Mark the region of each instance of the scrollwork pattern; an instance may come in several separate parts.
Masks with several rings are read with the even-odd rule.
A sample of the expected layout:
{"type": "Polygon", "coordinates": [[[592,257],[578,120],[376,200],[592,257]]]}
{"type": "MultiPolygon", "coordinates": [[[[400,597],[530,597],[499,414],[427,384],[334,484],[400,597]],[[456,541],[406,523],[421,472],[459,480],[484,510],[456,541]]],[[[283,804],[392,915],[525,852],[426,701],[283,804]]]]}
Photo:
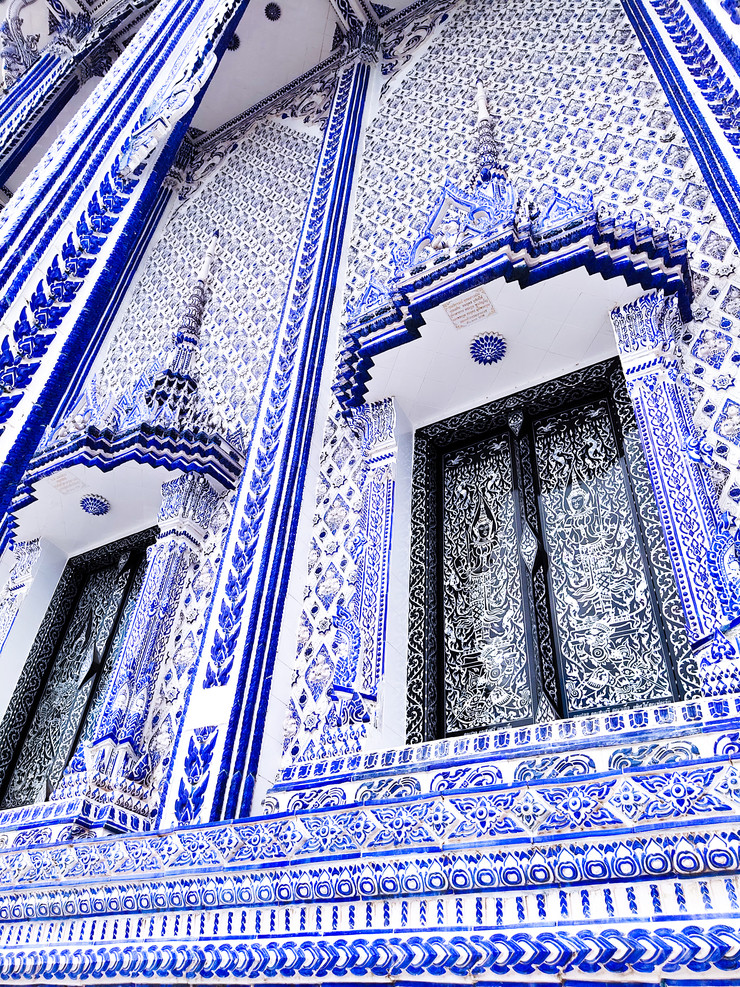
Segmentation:
{"type": "MultiPolygon", "coordinates": [[[[521,411],[538,414],[543,420],[569,402],[598,399],[610,374],[620,374],[615,361],[574,372],[559,383],[554,381],[420,429],[416,437],[413,479],[411,568],[409,614],[409,739],[421,740],[442,732],[435,721],[435,707],[428,702],[430,684],[435,682],[436,650],[438,637],[437,618],[432,602],[437,532],[437,514],[431,510],[435,493],[435,465],[448,447],[457,447],[499,429],[510,429],[510,416],[521,411]]],[[[546,719],[558,710],[558,690],[551,634],[547,577],[541,563],[535,563],[531,578],[531,594],[536,617],[543,695],[549,709],[538,712],[537,719],[546,719]]],[[[684,687],[690,695],[696,681],[684,632],[676,618],[676,598],[665,584],[668,576],[665,552],[657,553],[659,578],[658,595],[664,597],[662,608],[675,616],[669,625],[677,653],[682,655],[678,674],[686,674],[684,687]]],[[[526,432],[522,430],[517,442],[522,454],[522,496],[527,520],[534,533],[539,530],[538,511],[531,508],[527,485],[532,485],[533,470],[546,469],[551,454],[543,447],[537,455],[545,465],[529,462],[535,451],[530,452],[526,432]]],[[[651,624],[650,641],[658,642],[660,621],[648,572],[642,561],[636,570],[638,592],[645,592],[651,624]]],[[[620,490],[620,516],[633,519],[613,434],[609,432],[615,472],[614,496],[620,490]]],[[[669,699],[672,694],[662,645],[658,645],[658,675],[645,694],[669,699]]],[[[639,513],[653,518],[657,509],[650,501],[651,490],[643,484],[636,492],[639,513]]],[[[629,553],[635,564],[640,555],[639,537],[635,528],[629,538],[638,538],[629,553]]],[[[639,465],[640,450],[631,445],[630,454],[639,465]]],[[[652,537],[660,537],[653,523],[652,537]]],[[[570,482],[569,475],[563,478],[566,487],[570,482]]]]}
{"type": "Polygon", "coordinates": [[[512,458],[508,437],[496,436],[478,445],[445,455],[443,462],[443,510],[442,559],[444,630],[445,733],[456,733],[530,718],[534,709],[527,673],[528,662],[524,630],[523,600],[519,573],[512,458]]]}
{"type": "Polygon", "coordinates": [[[50,673],[18,752],[11,776],[3,794],[2,807],[6,808],[45,799],[60,780],[94,695],[100,671],[114,661],[120,642],[113,639],[119,626],[119,613],[127,598],[134,574],[141,564],[141,558],[125,552],[107,567],[90,574],[75,605],[54,660],[50,673]]]}
{"type": "Polygon", "coordinates": [[[63,573],[27,659],[0,727],[0,779],[6,778],[15,752],[19,748],[50,669],[54,654],[64,633],[68,617],[82,583],[88,573],[111,563],[111,560],[146,543],[153,538],[153,531],[146,531],[72,559],[63,573]]]}
{"type": "Polygon", "coordinates": [[[641,552],[606,400],[590,405],[537,421],[534,432],[541,487],[541,501],[549,553],[556,621],[569,711],[579,713],[621,705],[673,699],[665,652],[649,589],[649,578],[641,552]]]}

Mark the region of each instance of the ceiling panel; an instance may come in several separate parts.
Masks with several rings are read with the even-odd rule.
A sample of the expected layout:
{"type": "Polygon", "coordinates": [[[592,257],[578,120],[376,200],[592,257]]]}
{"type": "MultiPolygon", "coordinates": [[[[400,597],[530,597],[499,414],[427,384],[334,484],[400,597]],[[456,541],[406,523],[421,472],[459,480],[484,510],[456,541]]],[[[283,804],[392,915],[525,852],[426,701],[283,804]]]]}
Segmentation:
{"type": "Polygon", "coordinates": [[[269,20],[265,13],[266,4],[261,0],[252,0],[237,28],[238,50],[226,52],[193,120],[193,127],[209,132],[243,112],[262,99],[286,85],[328,56],[331,51],[337,19],[328,0],[279,0],[280,16],[278,20],[269,20]]]}
{"type": "Polygon", "coordinates": [[[606,281],[597,275],[591,276],[582,268],[521,290],[517,282],[508,284],[501,278],[484,287],[494,312],[462,329],[456,328],[442,305],[425,315],[426,325],[421,328],[421,337],[376,356],[368,385],[367,402],[392,395],[415,428],[477,406],[616,354],[615,339],[609,316],[611,309],[643,294],[641,286],[629,287],[621,278],[606,281]],[[470,352],[471,340],[483,333],[501,334],[506,343],[506,354],[499,362],[487,366],[474,362],[470,352]]]}

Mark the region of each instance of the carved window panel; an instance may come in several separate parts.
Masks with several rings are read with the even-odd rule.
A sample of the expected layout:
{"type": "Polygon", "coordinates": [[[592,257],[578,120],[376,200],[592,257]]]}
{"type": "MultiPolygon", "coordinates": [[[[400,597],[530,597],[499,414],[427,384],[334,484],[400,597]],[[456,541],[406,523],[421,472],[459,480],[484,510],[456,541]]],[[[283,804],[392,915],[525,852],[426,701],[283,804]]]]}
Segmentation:
{"type": "Polygon", "coordinates": [[[595,402],[537,420],[533,426],[535,454],[540,486],[540,504],[563,689],[564,713],[572,715],[676,698],[657,603],[633,508],[633,500],[606,398],[595,402]]]}
{"type": "Polygon", "coordinates": [[[499,434],[475,445],[448,453],[443,457],[442,560],[443,640],[443,681],[445,733],[451,734],[530,720],[533,714],[533,698],[526,638],[523,591],[520,574],[518,529],[519,503],[515,488],[511,442],[508,434],[499,434]]]}
{"type": "Polygon", "coordinates": [[[413,742],[502,726],[640,705],[699,694],[698,668],[689,648],[673,577],[620,366],[614,359],[421,429],[415,435],[409,623],[408,740],[413,742]]]}
{"type": "Polygon", "coordinates": [[[146,566],[145,547],[152,539],[149,531],[69,561],[37,637],[2,728],[2,734],[10,737],[19,732],[14,755],[6,770],[0,806],[6,809],[47,799],[60,781],[70,759],[92,729],[112,667],[119,651],[140,590],[146,566]],[[24,728],[18,732],[19,708],[25,703],[27,711],[24,728]],[[37,682],[32,698],[28,691],[37,682]]]}

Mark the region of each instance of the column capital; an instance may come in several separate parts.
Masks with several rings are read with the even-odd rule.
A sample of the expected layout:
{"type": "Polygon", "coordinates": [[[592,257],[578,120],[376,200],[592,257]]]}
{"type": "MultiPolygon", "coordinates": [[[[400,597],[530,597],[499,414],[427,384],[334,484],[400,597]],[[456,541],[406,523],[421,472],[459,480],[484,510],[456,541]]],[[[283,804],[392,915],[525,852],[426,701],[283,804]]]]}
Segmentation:
{"type": "Polygon", "coordinates": [[[187,473],[162,484],[162,502],[158,517],[160,529],[159,541],[166,537],[181,536],[192,542],[196,547],[200,547],[204,535],[219,501],[222,496],[207,479],[197,473],[187,473]]]}
{"type": "Polygon", "coordinates": [[[676,296],[667,296],[661,291],[654,291],[641,296],[634,301],[615,309],[610,313],[619,351],[628,385],[649,374],[664,372],[674,379],[677,366],[676,346],[682,323],[676,296]]]}

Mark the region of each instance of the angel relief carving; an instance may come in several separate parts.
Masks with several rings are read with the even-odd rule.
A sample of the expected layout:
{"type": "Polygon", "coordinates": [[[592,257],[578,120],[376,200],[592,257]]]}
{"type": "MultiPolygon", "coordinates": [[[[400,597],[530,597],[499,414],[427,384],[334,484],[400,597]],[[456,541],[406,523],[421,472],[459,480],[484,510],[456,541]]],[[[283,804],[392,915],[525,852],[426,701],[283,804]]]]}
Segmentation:
{"type": "Polygon", "coordinates": [[[540,504],[545,530],[555,614],[568,712],[578,713],[624,705],[673,699],[673,695],[659,621],[649,590],[649,574],[635,527],[626,482],[605,400],[593,405],[550,417],[535,426],[535,449],[541,484],[540,504]]]}
{"type": "Polygon", "coordinates": [[[484,728],[502,722],[513,722],[531,717],[532,705],[522,611],[522,590],[519,574],[511,450],[505,435],[445,456],[444,468],[443,576],[445,721],[448,733],[484,728]]]}
{"type": "Polygon", "coordinates": [[[537,650],[543,620],[549,621],[556,648],[564,716],[673,699],[675,691],[654,589],[606,396],[588,404],[534,418],[522,432],[505,431],[443,455],[441,564],[443,621],[442,670],[444,731],[447,735],[530,721],[540,716],[543,675],[537,650]],[[533,532],[522,513],[522,499],[538,505],[540,538],[533,532]],[[534,472],[516,469],[523,442],[534,452],[534,472]],[[549,601],[539,598],[534,588],[539,567],[546,567],[549,601]]]}
{"type": "Polygon", "coordinates": [[[86,556],[78,557],[63,576],[60,587],[68,586],[66,605],[63,596],[53,601],[38,640],[52,650],[48,675],[19,747],[0,800],[0,807],[7,808],[46,800],[60,782],[66,767],[80,741],[89,735],[98,712],[106,685],[139,589],[146,563],[144,554],[145,536],[136,536],[118,543],[120,550],[115,552],[115,546],[89,553],[89,570],[86,556]]]}

